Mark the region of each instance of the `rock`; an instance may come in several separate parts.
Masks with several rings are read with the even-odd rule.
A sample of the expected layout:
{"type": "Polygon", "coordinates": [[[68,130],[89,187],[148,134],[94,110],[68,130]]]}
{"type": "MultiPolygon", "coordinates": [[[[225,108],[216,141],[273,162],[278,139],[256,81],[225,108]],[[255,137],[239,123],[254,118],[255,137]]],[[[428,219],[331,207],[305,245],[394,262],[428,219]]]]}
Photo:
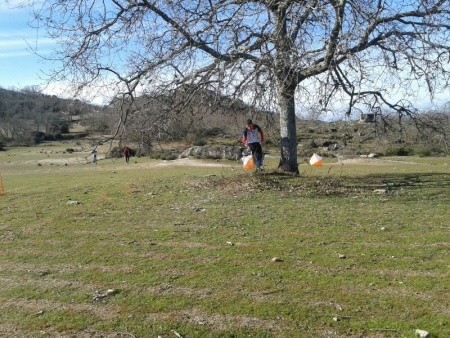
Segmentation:
{"type": "Polygon", "coordinates": [[[71,200],[70,200],[66,203],[69,205],[81,205],[81,203],[77,201],[71,200]]]}
{"type": "Polygon", "coordinates": [[[207,210],[204,208],[194,208],[193,211],[196,212],[204,212],[207,210]]]}
{"type": "Polygon", "coordinates": [[[283,260],[277,257],[274,257],[274,259],[273,257],[271,261],[274,262],[283,262],[283,260]]]}
{"type": "Polygon", "coordinates": [[[386,189],[376,189],[372,192],[379,194],[384,194],[386,193],[386,189]]]}
{"type": "Polygon", "coordinates": [[[116,294],[119,293],[119,290],[115,289],[108,289],[107,291],[103,293],[99,293],[98,291],[95,292],[93,296],[93,300],[96,301],[103,299],[116,294]]]}
{"type": "Polygon", "coordinates": [[[339,259],[346,259],[346,255],[343,254],[339,254],[339,259]]]}
{"type": "Polygon", "coordinates": [[[430,336],[429,332],[428,332],[424,330],[416,329],[415,333],[416,333],[417,336],[421,338],[425,338],[430,337],[430,336]]]}
{"type": "Polygon", "coordinates": [[[193,157],[205,159],[218,159],[239,160],[242,156],[242,152],[246,149],[240,146],[214,145],[215,146],[196,146],[192,147],[180,154],[179,158],[184,158],[192,156],[193,157]]]}
{"type": "Polygon", "coordinates": [[[113,295],[118,293],[120,292],[116,289],[109,289],[106,291],[106,295],[108,296],[113,295]]]}

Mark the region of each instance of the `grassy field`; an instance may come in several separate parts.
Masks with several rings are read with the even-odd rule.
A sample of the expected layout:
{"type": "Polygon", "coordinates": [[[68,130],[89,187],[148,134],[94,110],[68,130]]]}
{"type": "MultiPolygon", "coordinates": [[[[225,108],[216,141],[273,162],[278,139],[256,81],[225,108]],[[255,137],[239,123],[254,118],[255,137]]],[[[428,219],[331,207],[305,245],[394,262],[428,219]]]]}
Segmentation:
{"type": "Polygon", "coordinates": [[[4,193],[0,198],[0,337],[319,337],[416,337],[416,329],[428,331],[430,337],[450,337],[450,158],[389,158],[340,162],[330,159],[320,169],[302,162],[300,178],[272,174],[277,158],[268,158],[265,175],[244,172],[238,162],[185,160],[161,161],[133,157],[128,166],[124,160],[104,159],[100,149],[98,165],[91,164],[89,152],[65,153],[71,145],[48,144],[35,148],[10,149],[0,153],[0,171],[4,193]]]}

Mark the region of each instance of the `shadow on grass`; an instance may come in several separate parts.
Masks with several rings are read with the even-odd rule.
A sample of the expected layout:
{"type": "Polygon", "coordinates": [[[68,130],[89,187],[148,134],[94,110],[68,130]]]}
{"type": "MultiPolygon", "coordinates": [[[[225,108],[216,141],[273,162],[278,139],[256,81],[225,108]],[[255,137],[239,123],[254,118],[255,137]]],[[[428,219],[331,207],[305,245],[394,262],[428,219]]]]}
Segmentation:
{"type": "Polygon", "coordinates": [[[204,182],[207,187],[212,188],[219,188],[224,192],[235,193],[241,190],[251,189],[257,191],[274,191],[290,193],[294,196],[313,196],[317,197],[324,196],[348,196],[377,193],[385,195],[398,195],[419,194],[424,196],[434,196],[438,195],[445,200],[450,200],[450,174],[440,173],[429,173],[425,174],[421,173],[400,173],[372,174],[364,176],[352,177],[347,176],[309,177],[287,175],[274,172],[268,172],[263,174],[247,175],[240,175],[230,178],[214,178],[207,182],[204,182]]]}

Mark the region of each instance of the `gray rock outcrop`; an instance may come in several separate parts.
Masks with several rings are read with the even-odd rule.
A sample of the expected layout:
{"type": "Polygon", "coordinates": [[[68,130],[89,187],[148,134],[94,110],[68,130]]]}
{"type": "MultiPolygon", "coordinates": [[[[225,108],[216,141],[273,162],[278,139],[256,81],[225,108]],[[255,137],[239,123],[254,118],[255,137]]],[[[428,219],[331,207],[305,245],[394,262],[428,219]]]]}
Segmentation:
{"type": "Polygon", "coordinates": [[[238,146],[212,145],[205,146],[195,146],[188,149],[179,155],[180,158],[192,157],[204,159],[221,159],[236,160],[236,161],[240,160],[243,155],[242,154],[245,148],[238,146]]]}

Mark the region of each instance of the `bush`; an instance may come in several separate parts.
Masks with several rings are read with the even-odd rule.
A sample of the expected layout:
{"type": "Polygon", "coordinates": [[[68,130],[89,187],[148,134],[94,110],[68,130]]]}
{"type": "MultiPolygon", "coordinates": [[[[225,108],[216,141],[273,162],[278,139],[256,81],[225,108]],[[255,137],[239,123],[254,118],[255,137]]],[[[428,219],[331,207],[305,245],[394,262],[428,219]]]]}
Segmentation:
{"type": "Polygon", "coordinates": [[[386,151],[386,156],[407,156],[412,154],[413,152],[414,151],[410,148],[404,147],[401,147],[397,148],[388,148],[386,151]]]}
{"type": "Polygon", "coordinates": [[[169,153],[165,155],[164,158],[161,159],[165,160],[175,160],[179,157],[177,155],[172,153],[169,153]]]}
{"type": "Polygon", "coordinates": [[[168,160],[174,160],[178,158],[179,157],[175,154],[170,152],[154,152],[150,154],[149,157],[153,159],[168,160]]]}
{"type": "MultiPolygon", "coordinates": [[[[58,133],[56,136],[55,136],[51,134],[46,134],[44,140],[47,141],[54,141],[56,138],[56,140],[60,140],[61,138],[62,137],[58,138],[58,133]]],[[[60,137],[62,135],[60,134],[59,134],[60,137]]]]}
{"type": "Polygon", "coordinates": [[[201,139],[197,139],[193,141],[193,145],[196,146],[204,146],[208,143],[205,140],[201,139]]]}
{"type": "Polygon", "coordinates": [[[32,135],[33,139],[35,144],[39,144],[43,141],[45,140],[45,136],[46,136],[44,132],[33,132],[32,135]]]}
{"type": "Polygon", "coordinates": [[[122,157],[122,153],[120,148],[118,147],[114,147],[107,153],[107,157],[118,158],[122,157]]]}
{"type": "Polygon", "coordinates": [[[208,136],[217,136],[224,133],[223,132],[222,129],[218,127],[215,127],[204,131],[203,135],[208,136]]]}
{"type": "Polygon", "coordinates": [[[61,123],[60,128],[60,133],[63,134],[68,134],[70,131],[70,127],[68,123],[66,121],[65,123],[61,123]]]}
{"type": "Polygon", "coordinates": [[[445,152],[441,149],[437,147],[427,147],[423,148],[420,148],[415,150],[414,153],[419,156],[422,157],[438,156],[445,152]]]}
{"type": "MultiPolygon", "coordinates": [[[[117,147],[118,146],[114,147],[108,152],[107,156],[109,157],[116,158],[120,158],[123,156],[122,151],[123,148],[117,147]]],[[[137,153],[137,151],[136,150],[129,147],[126,147],[130,150],[129,151],[131,157],[135,157],[137,153]]],[[[141,155],[142,157],[142,154],[141,155]]]]}

